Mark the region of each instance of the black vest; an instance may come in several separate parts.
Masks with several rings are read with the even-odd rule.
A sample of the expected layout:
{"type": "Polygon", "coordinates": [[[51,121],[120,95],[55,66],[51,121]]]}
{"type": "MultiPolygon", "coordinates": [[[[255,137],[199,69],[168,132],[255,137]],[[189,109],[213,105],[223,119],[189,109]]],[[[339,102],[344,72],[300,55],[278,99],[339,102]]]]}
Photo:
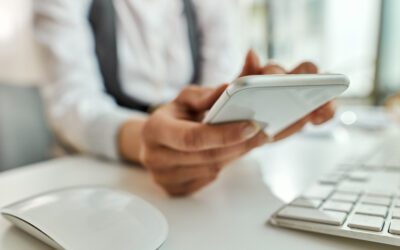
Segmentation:
{"type": "MultiPolygon", "coordinates": [[[[144,103],[129,96],[123,92],[119,78],[117,49],[116,32],[116,20],[115,11],[112,0],[93,0],[89,13],[89,21],[92,28],[95,42],[95,50],[104,84],[106,92],[113,97],[118,105],[131,109],[147,112],[151,109],[149,104],[144,103]]],[[[201,67],[201,55],[200,51],[201,37],[196,14],[193,4],[191,0],[182,0],[184,5],[183,13],[187,20],[190,45],[193,63],[194,72],[191,83],[195,84],[199,82],[201,67]]]]}

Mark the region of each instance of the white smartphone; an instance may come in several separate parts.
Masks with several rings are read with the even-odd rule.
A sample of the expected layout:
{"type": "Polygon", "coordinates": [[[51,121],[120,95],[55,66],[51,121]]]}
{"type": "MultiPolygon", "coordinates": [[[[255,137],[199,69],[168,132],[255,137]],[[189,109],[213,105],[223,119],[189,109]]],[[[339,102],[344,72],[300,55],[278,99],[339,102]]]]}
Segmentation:
{"type": "Polygon", "coordinates": [[[345,75],[337,74],[305,74],[303,75],[270,75],[248,76],[239,78],[232,83],[228,87],[216,102],[207,114],[203,122],[213,124],[247,120],[257,121],[268,135],[274,136],[292,124],[299,120],[319,107],[343,93],[349,87],[349,80],[345,75]]]}

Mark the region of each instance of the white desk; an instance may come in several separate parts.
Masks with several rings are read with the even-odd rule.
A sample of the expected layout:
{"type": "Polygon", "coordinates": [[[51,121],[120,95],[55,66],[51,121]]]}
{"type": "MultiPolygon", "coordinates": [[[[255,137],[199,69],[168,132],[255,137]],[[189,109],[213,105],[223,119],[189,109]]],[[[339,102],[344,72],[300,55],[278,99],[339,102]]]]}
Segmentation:
{"type": "MultiPolygon", "coordinates": [[[[267,146],[229,167],[214,184],[192,197],[183,199],[170,199],[154,184],[146,172],[137,168],[122,166],[116,163],[102,162],[86,157],[69,157],[22,168],[0,174],[0,207],[36,193],[62,187],[78,185],[102,185],[114,187],[134,193],[152,203],[162,211],[169,221],[170,229],[168,240],[161,249],[165,250],[208,249],[225,250],[294,249],[298,248],[305,249],[396,249],[388,246],[360,241],[272,227],[266,223],[268,217],[284,203],[274,195],[275,193],[283,200],[290,200],[322,173],[335,165],[351,147],[357,146],[358,151],[373,138],[355,133],[348,134],[340,130],[334,138],[312,138],[301,135],[273,146],[267,146]]],[[[0,223],[0,250],[40,249],[50,249],[37,240],[20,231],[1,218],[0,223]]]]}

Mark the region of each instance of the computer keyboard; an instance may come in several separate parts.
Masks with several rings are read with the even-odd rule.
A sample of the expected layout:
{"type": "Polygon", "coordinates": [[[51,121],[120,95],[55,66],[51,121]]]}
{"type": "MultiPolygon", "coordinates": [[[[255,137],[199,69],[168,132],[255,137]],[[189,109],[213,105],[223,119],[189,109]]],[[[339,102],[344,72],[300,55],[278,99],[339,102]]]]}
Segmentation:
{"type": "Polygon", "coordinates": [[[386,141],[375,148],[369,153],[338,165],[336,169],[328,174],[323,176],[310,188],[297,198],[277,211],[270,219],[271,224],[279,226],[363,240],[393,245],[400,246],[400,139],[386,141]]]}

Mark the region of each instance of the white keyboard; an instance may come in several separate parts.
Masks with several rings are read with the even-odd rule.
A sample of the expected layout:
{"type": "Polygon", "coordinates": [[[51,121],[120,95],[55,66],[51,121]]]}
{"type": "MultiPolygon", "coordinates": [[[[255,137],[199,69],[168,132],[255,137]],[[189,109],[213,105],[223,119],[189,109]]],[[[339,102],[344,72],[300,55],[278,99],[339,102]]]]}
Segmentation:
{"type": "Polygon", "coordinates": [[[270,221],[273,225],[357,239],[393,245],[400,246],[400,140],[393,140],[384,143],[360,159],[352,160],[351,163],[340,164],[335,171],[323,177],[313,186],[299,197],[283,207],[272,216],[270,221]]]}

